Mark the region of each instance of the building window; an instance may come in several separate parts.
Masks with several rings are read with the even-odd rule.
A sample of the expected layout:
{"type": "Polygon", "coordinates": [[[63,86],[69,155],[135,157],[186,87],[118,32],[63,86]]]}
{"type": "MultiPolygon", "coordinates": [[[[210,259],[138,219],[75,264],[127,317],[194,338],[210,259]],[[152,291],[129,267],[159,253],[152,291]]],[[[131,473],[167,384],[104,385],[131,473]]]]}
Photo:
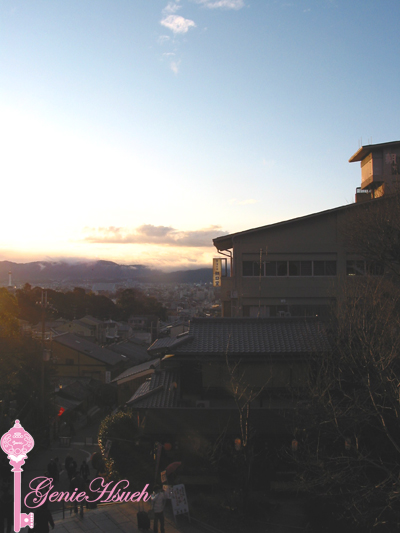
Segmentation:
{"type": "Polygon", "coordinates": [[[287,261],[277,261],[277,275],[280,276],[287,276],[287,261]]]}
{"type": "Polygon", "coordinates": [[[312,261],[301,261],[301,276],[312,276],[312,261]]]}
{"type": "Polygon", "coordinates": [[[336,261],[314,261],[314,276],[335,276],[336,274],[336,261]]]}
{"type": "Polygon", "coordinates": [[[384,267],[382,263],[380,263],[372,261],[367,261],[366,264],[366,270],[367,274],[371,275],[382,276],[384,273],[384,267]]]}
{"type": "MultiPolygon", "coordinates": [[[[243,276],[249,277],[264,276],[273,277],[277,276],[281,277],[292,276],[300,276],[304,277],[319,276],[336,276],[337,270],[337,263],[335,260],[329,261],[269,261],[261,263],[261,275],[260,272],[260,261],[243,261],[243,276]]],[[[375,263],[375,267],[369,267],[378,273],[379,269],[375,263]]]]}
{"type": "MultiPolygon", "coordinates": [[[[260,262],[254,261],[243,261],[243,276],[260,276],[260,262]]],[[[261,263],[261,275],[264,275],[264,263],[261,263]]]]}
{"type": "Polygon", "coordinates": [[[300,276],[301,272],[301,270],[300,261],[289,261],[289,276],[300,276]]]}
{"type": "Polygon", "coordinates": [[[383,275],[384,271],[384,266],[380,263],[370,261],[366,262],[361,260],[347,260],[346,263],[346,274],[350,276],[356,276],[368,274],[371,275],[383,275]]]}
{"type": "Polygon", "coordinates": [[[346,274],[351,276],[358,275],[364,275],[365,273],[365,265],[364,261],[361,261],[351,260],[346,262],[346,274]]]}
{"type": "Polygon", "coordinates": [[[276,271],[277,265],[276,261],[272,261],[270,262],[266,262],[265,267],[266,276],[276,276],[276,271]]]}

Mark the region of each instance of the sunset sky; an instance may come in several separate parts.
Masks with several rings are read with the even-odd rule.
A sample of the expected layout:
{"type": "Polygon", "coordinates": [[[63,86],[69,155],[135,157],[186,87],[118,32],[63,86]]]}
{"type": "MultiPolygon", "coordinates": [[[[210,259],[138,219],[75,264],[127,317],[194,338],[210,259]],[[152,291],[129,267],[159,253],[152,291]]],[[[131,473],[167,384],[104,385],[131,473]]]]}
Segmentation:
{"type": "Polygon", "coordinates": [[[1,205],[0,260],[25,261],[94,258],[171,269],[211,266],[213,237],[320,211],[353,202],[356,187],[360,185],[360,166],[347,160],[363,144],[400,140],[400,1],[394,0],[182,0],[169,2],[158,0],[1,0],[0,7],[0,146],[1,205]]]}

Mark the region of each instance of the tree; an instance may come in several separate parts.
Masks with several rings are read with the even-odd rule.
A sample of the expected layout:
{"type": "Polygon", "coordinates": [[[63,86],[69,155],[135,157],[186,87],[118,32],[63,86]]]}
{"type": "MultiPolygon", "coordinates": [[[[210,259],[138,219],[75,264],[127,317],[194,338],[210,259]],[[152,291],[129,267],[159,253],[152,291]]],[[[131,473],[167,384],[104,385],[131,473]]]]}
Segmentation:
{"type": "Polygon", "coordinates": [[[125,289],[117,292],[117,303],[116,301],[117,310],[120,319],[127,321],[131,315],[150,315],[154,314],[164,321],[166,318],[166,309],[153,297],[146,296],[144,293],[136,289],[125,289]]]}
{"type": "MultiPolygon", "coordinates": [[[[339,229],[347,251],[353,254],[358,254],[372,266],[378,264],[384,268],[387,273],[394,274],[398,279],[400,275],[400,194],[395,194],[362,204],[354,209],[346,215],[339,229]]],[[[375,273],[372,269],[371,274],[375,273]]]]}
{"type": "Polygon", "coordinates": [[[330,511],[336,518],[352,524],[352,530],[367,531],[371,529],[393,531],[400,522],[400,363],[398,356],[400,349],[400,288],[392,280],[367,276],[349,279],[344,297],[339,303],[336,316],[330,325],[332,352],[329,358],[314,360],[307,399],[308,407],[305,411],[297,413],[297,423],[307,429],[300,438],[297,460],[302,467],[301,478],[304,487],[314,494],[327,497],[330,504],[330,511]]]}
{"type": "Polygon", "coordinates": [[[327,327],[330,333],[332,350],[330,357],[316,359],[311,367],[309,387],[303,399],[307,408],[297,412],[296,424],[303,429],[298,435],[299,445],[295,458],[301,468],[300,478],[304,487],[329,504],[329,511],[319,502],[314,508],[324,509],[325,516],[333,525],[333,531],[337,531],[338,525],[332,518],[350,525],[352,531],[393,531],[400,523],[400,364],[399,356],[400,348],[400,195],[392,195],[363,204],[349,211],[340,228],[344,246],[351,256],[360,258],[360,268],[353,273],[365,275],[347,276],[342,297],[338,300],[336,312],[327,327]]]}
{"type": "Polygon", "coordinates": [[[4,288],[0,288],[0,337],[14,337],[18,335],[19,329],[17,317],[18,315],[18,305],[17,301],[14,296],[10,294],[8,290],[4,288]]]}
{"type": "Polygon", "coordinates": [[[103,455],[106,455],[107,440],[112,443],[108,455],[106,462],[107,474],[115,479],[125,479],[132,480],[137,487],[147,484],[153,479],[154,473],[154,467],[151,460],[151,447],[149,448],[147,444],[140,439],[140,429],[138,426],[137,419],[131,411],[126,412],[119,412],[113,415],[107,416],[102,422],[99,429],[98,442],[103,455]]]}
{"type": "MultiPolygon", "coordinates": [[[[40,400],[41,393],[40,389],[41,377],[42,351],[38,342],[31,338],[22,336],[19,329],[18,318],[22,312],[17,299],[5,289],[0,289],[0,375],[1,427],[8,429],[13,419],[18,418],[22,420],[24,426],[38,439],[43,435],[43,428],[46,428],[51,408],[49,402],[45,402],[43,410],[40,400]]],[[[48,396],[51,389],[48,372],[44,374],[44,393],[48,396]]],[[[31,288],[26,286],[23,290],[32,298],[31,288]]]]}

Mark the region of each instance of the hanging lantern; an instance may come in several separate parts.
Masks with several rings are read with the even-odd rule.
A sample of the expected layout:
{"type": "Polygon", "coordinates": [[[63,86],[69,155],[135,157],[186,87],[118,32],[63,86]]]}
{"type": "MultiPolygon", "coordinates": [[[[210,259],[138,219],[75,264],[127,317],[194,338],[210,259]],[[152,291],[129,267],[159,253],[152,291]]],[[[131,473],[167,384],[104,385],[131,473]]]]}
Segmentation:
{"type": "Polygon", "coordinates": [[[295,439],[293,439],[291,444],[292,452],[297,452],[298,446],[298,441],[295,439]]]}
{"type": "Polygon", "coordinates": [[[240,451],[241,447],[241,439],[237,438],[236,438],[234,442],[234,446],[236,451],[240,451]]]}

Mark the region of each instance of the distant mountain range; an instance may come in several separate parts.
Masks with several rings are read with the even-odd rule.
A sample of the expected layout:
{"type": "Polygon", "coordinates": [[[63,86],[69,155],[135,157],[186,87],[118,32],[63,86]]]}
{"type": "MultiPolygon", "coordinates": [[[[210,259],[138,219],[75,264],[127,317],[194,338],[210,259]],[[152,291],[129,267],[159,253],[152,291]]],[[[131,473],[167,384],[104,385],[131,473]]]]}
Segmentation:
{"type": "Polygon", "coordinates": [[[114,283],[126,280],[135,280],[140,282],[179,283],[196,283],[212,281],[212,268],[204,268],[193,270],[184,270],[166,273],[159,270],[151,269],[143,265],[122,265],[109,261],[100,260],[93,262],[86,262],[72,263],[60,261],[56,262],[45,261],[25,263],[16,263],[8,261],[0,261],[0,285],[8,285],[8,272],[12,271],[12,284],[19,284],[23,283],[37,284],[48,282],[62,282],[69,283],[86,281],[91,282],[107,282],[114,283]]]}

